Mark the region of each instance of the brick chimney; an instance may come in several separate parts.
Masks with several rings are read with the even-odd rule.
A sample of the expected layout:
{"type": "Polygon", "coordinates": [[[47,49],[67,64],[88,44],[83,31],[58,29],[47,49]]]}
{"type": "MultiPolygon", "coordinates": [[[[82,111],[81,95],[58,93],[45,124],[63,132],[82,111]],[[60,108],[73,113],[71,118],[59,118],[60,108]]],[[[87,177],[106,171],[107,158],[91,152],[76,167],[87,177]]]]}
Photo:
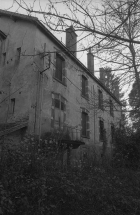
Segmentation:
{"type": "Polygon", "coordinates": [[[77,48],[77,34],[76,34],[74,29],[73,26],[70,26],[70,27],[66,29],[66,46],[75,57],[76,57],[76,56],[77,52],[76,54],[77,48]]]}
{"type": "Polygon", "coordinates": [[[94,75],[94,56],[91,52],[91,48],[89,48],[89,51],[87,55],[87,67],[92,74],[94,75]]]}

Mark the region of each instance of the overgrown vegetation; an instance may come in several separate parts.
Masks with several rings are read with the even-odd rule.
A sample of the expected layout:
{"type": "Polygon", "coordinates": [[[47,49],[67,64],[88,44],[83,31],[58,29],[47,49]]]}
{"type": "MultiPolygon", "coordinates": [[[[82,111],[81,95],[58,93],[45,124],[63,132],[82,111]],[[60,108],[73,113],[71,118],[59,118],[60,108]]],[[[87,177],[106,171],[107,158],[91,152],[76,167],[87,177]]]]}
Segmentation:
{"type": "MultiPolygon", "coordinates": [[[[3,146],[3,150],[1,158],[0,169],[0,214],[37,215],[47,214],[48,215],[83,215],[98,214],[103,215],[110,214],[108,215],[134,214],[136,215],[140,213],[140,172],[124,168],[104,168],[103,167],[91,162],[89,168],[87,168],[89,160],[83,160],[81,168],[65,168],[62,164],[62,149],[58,145],[58,141],[49,137],[39,142],[33,137],[28,138],[26,137],[23,142],[14,148],[7,144],[3,146]]],[[[119,144],[120,139],[118,139],[119,144]]]]}
{"type": "Polygon", "coordinates": [[[136,169],[139,167],[140,159],[140,135],[139,131],[134,132],[132,129],[128,128],[125,128],[121,129],[117,129],[115,133],[115,137],[114,152],[113,162],[115,166],[123,167],[127,167],[132,169],[136,169]]]}

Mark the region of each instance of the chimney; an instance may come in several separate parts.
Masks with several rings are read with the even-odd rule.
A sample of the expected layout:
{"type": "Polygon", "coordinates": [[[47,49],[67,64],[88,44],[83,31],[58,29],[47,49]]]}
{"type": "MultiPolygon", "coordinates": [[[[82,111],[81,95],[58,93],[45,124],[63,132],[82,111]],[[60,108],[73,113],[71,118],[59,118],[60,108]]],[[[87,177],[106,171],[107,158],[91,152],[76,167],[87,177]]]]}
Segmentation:
{"type": "Polygon", "coordinates": [[[89,48],[89,53],[87,55],[87,66],[90,72],[94,75],[94,56],[91,52],[91,48],[89,48]]]}
{"type": "Polygon", "coordinates": [[[105,73],[104,68],[99,68],[100,76],[100,80],[104,85],[105,83],[105,73]]]}
{"type": "Polygon", "coordinates": [[[70,27],[66,29],[66,46],[72,54],[76,57],[76,56],[77,52],[76,54],[77,48],[77,34],[76,34],[74,29],[73,26],[70,26],[70,27]]]}

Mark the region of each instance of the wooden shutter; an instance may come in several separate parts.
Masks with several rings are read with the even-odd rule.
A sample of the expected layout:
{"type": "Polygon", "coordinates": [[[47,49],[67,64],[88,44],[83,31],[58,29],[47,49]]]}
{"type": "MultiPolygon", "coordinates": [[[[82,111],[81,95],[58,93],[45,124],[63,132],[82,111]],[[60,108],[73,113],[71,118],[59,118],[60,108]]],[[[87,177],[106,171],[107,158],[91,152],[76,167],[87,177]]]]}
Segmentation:
{"type": "Polygon", "coordinates": [[[85,95],[88,100],[89,97],[89,92],[88,79],[86,77],[85,86],[85,95]]]}
{"type": "Polygon", "coordinates": [[[62,82],[63,80],[63,59],[57,52],[56,54],[56,71],[55,76],[58,80],[62,82]]]}
{"type": "Polygon", "coordinates": [[[103,137],[104,133],[103,135],[104,129],[104,124],[103,120],[100,119],[99,122],[99,140],[102,141],[103,141],[103,137]]]}
{"type": "Polygon", "coordinates": [[[67,81],[66,76],[67,75],[66,72],[66,64],[65,60],[63,60],[62,67],[62,80],[63,84],[67,85],[67,81]]]}
{"type": "Polygon", "coordinates": [[[98,96],[99,106],[98,104],[99,108],[103,110],[103,94],[101,90],[98,90],[98,96]]]}
{"type": "Polygon", "coordinates": [[[82,74],[82,95],[85,96],[86,96],[86,91],[85,90],[86,84],[86,80],[84,76],[82,74]]]}
{"type": "Polygon", "coordinates": [[[101,90],[101,109],[104,110],[104,109],[103,96],[103,92],[101,90]]]}
{"type": "Polygon", "coordinates": [[[54,52],[54,58],[53,65],[54,63],[53,68],[53,77],[55,77],[56,71],[56,52],[54,52]]]}
{"type": "Polygon", "coordinates": [[[86,125],[87,127],[86,122],[86,116],[85,112],[82,112],[82,135],[85,136],[86,136],[86,125]]]}
{"type": "Polygon", "coordinates": [[[87,137],[90,138],[90,128],[89,115],[87,113],[87,123],[86,121],[87,125],[87,132],[86,130],[87,134],[87,137]]]}
{"type": "Polygon", "coordinates": [[[54,94],[52,94],[52,102],[51,115],[51,127],[54,128],[54,125],[55,115],[54,102],[54,94]]]}

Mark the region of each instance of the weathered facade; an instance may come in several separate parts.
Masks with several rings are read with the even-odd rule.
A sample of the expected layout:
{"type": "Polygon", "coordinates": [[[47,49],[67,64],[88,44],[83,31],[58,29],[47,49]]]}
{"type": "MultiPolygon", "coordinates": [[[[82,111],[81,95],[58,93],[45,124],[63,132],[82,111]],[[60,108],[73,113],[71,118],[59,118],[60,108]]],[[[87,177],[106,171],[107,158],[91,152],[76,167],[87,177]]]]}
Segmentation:
{"type": "Polygon", "coordinates": [[[67,47],[62,44],[52,33],[45,28],[37,18],[0,10],[0,117],[1,129],[0,136],[8,135],[25,128],[28,133],[40,135],[52,131],[63,132],[68,132],[72,140],[79,140],[85,143],[85,145],[95,145],[102,146],[103,138],[103,131],[106,130],[107,146],[110,147],[114,127],[119,126],[121,118],[121,103],[94,75],[94,57],[89,49],[87,57],[88,69],[76,58],[76,34],[71,26],[66,32],[66,43],[67,47]]]}

